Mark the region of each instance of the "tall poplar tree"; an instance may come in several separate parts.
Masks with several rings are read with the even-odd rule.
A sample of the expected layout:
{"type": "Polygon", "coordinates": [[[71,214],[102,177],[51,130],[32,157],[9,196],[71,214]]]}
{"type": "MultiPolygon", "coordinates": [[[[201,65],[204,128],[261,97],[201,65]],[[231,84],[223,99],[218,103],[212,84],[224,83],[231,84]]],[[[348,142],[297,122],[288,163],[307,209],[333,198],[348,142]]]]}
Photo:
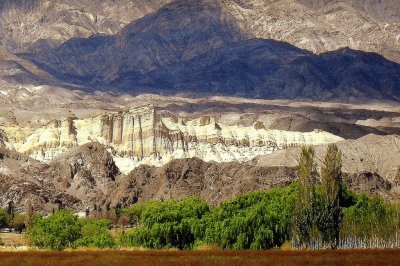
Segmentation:
{"type": "Polygon", "coordinates": [[[26,205],[26,220],[25,222],[27,227],[31,226],[33,218],[34,213],[33,212],[33,208],[31,199],[28,199],[26,205]]]}
{"type": "Polygon", "coordinates": [[[321,173],[323,196],[321,209],[319,212],[318,223],[318,227],[325,243],[329,244],[332,249],[337,248],[339,244],[340,232],[340,227],[343,215],[340,205],[340,201],[342,193],[342,156],[341,152],[335,144],[330,144],[328,146],[324,161],[321,169],[321,173]]]}
{"type": "Polygon", "coordinates": [[[298,167],[297,171],[299,179],[299,191],[296,209],[295,210],[295,232],[298,236],[299,244],[308,248],[310,242],[311,234],[315,219],[314,220],[315,198],[315,191],[316,177],[317,173],[314,161],[314,151],[313,147],[308,146],[303,146],[301,150],[298,167]]]}

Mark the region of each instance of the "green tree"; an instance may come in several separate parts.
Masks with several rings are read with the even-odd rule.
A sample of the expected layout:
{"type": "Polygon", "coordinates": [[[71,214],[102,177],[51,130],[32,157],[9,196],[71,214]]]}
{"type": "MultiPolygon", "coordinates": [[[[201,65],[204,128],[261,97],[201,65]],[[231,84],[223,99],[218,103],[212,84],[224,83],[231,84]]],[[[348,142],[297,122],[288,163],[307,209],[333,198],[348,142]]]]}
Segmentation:
{"type": "Polygon", "coordinates": [[[75,241],[74,246],[79,247],[88,247],[107,248],[111,248],[115,246],[115,242],[109,230],[111,226],[111,221],[104,219],[99,220],[90,218],[80,220],[81,228],[81,237],[75,241]]]}
{"type": "Polygon", "coordinates": [[[31,226],[34,213],[31,199],[28,199],[26,205],[26,219],[25,223],[27,227],[31,226]]]}
{"type": "Polygon", "coordinates": [[[315,217],[314,213],[316,205],[316,194],[315,190],[317,173],[314,161],[314,151],[313,147],[302,146],[297,172],[299,179],[298,187],[299,185],[298,197],[296,202],[295,215],[295,234],[298,238],[299,244],[308,247],[311,239],[311,235],[315,221],[315,217]]]}
{"type": "Polygon", "coordinates": [[[3,228],[8,226],[9,220],[9,216],[5,210],[0,208],[0,228],[3,228]]]}
{"type": "MultiPolygon", "coordinates": [[[[168,248],[191,249],[195,243],[195,240],[201,238],[201,232],[198,228],[201,219],[205,214],[209,212],[209,205],[198,197],[194,197],[179,201],[151,202],[146,204],[140,208],[140,222],[141,226],[125,233],[121,236],[120,241],[124,244],[130,246],[142,246],[148,248],[163,249],[168,248]]],[[[133,210],[134,215],[138,214],[137,210],[133,210]]]]}
{"type": "MultiPolygon", "coordinates": [[[[217,208],[213,208],[210,214],[204,216],[202,220],[205,229],[203,242],[210,244],[217,244],[226,249],[233,249],[237,250],[246,249],[253,249],[258,250],[279,247],[290,237],[291,219],[296,198],[296,186],[293,185],[283,189],[279,188],[273,189],[269,191],[256,192],[240,196],[231,201],[222,203],[217,208]]],[[[202,225],[197,228],[201,229],[202,225]]]]}
{"type": "Polygon", "coordinates": [[[61,250],[67,247],[73,247],[75,241],[81,237],[81,225],[78,220],[78,218],[69,211],[65,209],[62,209],[49,216],[44,218],[39,216],[35,216],[32,223],[32,226],[28,229],[27,234],[28,238],[33,245],[42,248],[57,250],[61,250]]]}
{"type": "Polygon", "coordinates": [[[341,172],[342,165],[341,152],[335,144],[329,144],[327,150],[326,155],[321,169],[322,189],[322,205],[319,211],[318,222],[318,227],[322,235],[324,242],[328,243],[333,250],[339,245],[340,231],[340,227],[343,215],[340,203],[341,199],[343,186],[342,185],[342,170],[341,172]]]}
{"type": "Polygon", "coordinates": [[[20,233],[24,230],[26,226],[25,224],[26,216],[23,214],[16,214],[14,217],[13,221],[12,226],[16,232],[20,233]]]}

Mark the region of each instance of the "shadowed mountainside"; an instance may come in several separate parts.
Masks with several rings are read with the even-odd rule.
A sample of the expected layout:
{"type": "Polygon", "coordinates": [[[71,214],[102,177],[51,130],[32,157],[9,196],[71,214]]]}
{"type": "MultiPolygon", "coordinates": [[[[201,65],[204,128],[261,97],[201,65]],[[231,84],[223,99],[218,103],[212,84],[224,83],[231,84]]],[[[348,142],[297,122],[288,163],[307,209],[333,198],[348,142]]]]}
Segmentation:
{"type": "MultiPolygon", "coordinates": [[[[353,49],[380,53],[392,61],[400,62],[399,36],[400,18],[400,2],[396,0],[366,1],[352,0],[226,0],[217,1],[213,3],[219,3],[224,10],[235,17],[244,31],[258,38],[279,40],[284,41],[319,54],[328,51],[336,50],[347,46],[353,49]]],[[[124,26],[146,15],[156,11],[171,0],[56,0],[2,0],[0,4],[0,30],[1,42],[9,49],[13,51],[23,51],[31,45],[42,39],[51,40],[50,43],[58,44],[73,37],[87,37],[93,34],[114,34],[124,26]]],[[[196,0],[187,0],[188,4],[196,0]]]]}
{"type": "Polygon", "coordinates": [[[244,32],[236,19],[213,1],[198,0],[194,1],[176,1],[163,7],[156,13],[145,17],[125,27],[121,32],[114,36],[99,35],[88,38],[73,38],[55,49],[45,45],[36,47],[22,57],[32,61],[38,66],[64,82],[80,84],[92,88],[117,88],[134,93],[152,92],[171,95],[181,93],[196,95],[209,95],[213,94],[241,96],[250,98],[332,100],[356,102],[372,100],[385,100],[398,101],[400,97],[400,65],[390,61],[377,54],[361,52],[345,48],[335,51],[316,55],[288,44],[272,40],[252,39],[252,35],[244,32]]]}

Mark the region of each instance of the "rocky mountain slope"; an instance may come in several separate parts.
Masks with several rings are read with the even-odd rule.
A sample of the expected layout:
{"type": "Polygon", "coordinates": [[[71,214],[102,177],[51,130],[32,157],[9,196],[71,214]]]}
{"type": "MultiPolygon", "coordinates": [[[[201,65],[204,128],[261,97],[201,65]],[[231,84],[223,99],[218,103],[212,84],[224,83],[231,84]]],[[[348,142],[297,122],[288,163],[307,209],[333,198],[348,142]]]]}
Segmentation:
{"type": "MultiPolygon", "coordinates": [[[[296,167],[262,165],[260,161],[247,163],[231,162],[227,163],[205,162],[197,158],[175,160],[161,167],[142,165],[126,175],[121,175],[106,147],[97,143],[90,143],[76,148],[47,164],[40,162],[21,154],[0,147],[0,206],[4,207],[11,199],[19,211],[25,209],[26,199],[31,199],[36,209],[43,212],[49,212],[54,208],[65,206],[77,211],[83,211],[87,208],[92,209],[95,204],[103,208],[107,205],[114,206],[119,203],[125,206],[138,202],[153,200],[180,199],[190,196],[199,195],[207,201],[213,204],[230,199],[240,194],[262,189],[267,189],[278,186],[286,186],[296,179],[296,167]]],[[[379,148],[386,145],[391,145],[393,154],[399,154],[398,140],[389,136],[370,136],[377,140],[369,144],[368,139],[362,139],[355,141],[356,145],[348,145],[348,149],[343,149],[344,177],[350,188],[373,195],[379,195],[388,199],[393,199],[399,197],[399,190],[400,170],[392,176],[392,167],[381,158],[384,151],[379,148]],[[370,154],[366,153],[362,159],[377,166],[382,171],[378,173],[369,171],[368,168],[352,168],[347,166],[354,164],[353,154],[358,152],[359,147],[368,145],[371,150],[370,154]]],[[[272,159],[264,161],[273,161],[274,155],[267,155],[272,159]]],[[[293,152],[293,158],[297,157],[293,152]]],[[[320,152],[318,148],[318,158],[320,152]]]]}
{"type": "Polygon", "coordinates": [[[212,204],[255,190],[288,185],[296,179],[296,164],[300,145],[316,145],[317,160],[320,166],[327,143],[337,143],[343,152],[345,179],[352,189],[392,199],[400,196],[400,140],[396,134],[400,134],[400,109],[397,104],[400,99],[400,2],[395,0],[367,1],[345,0],[174,0],[2,0],[0,4],[0,205],[4,207],[12,199],[20,211],[30,197],[37,209],[47,212],[62,205],[81,211],[96,204],[102,207],[119,203],[127,205],[140,201],[184,198],[193,195],[199,195],[212,204]],[[159,108],[131,108],[155,103],[159,108]],[[298,99],[306,101],[268,100],[264,99],[298,99]],[[314,102],[309,100],[332,101],[340,103],[314,102]]]}
{"type": "Polygon", "coordinates": [[[114,34],[119,31],[122,27],[135,20],[155,11],[171,0],[150,0],[146,1],[136,0],[85,0],[81,1],[71,0],[4,0],[0,2],[0,43],[11,51],[23,51],[30,47],[42,42],[51,46],[58,45],[74,37],[88,37],[94,34],[114,34]]]}
{"type": "Polygon", "coordinates": [[[30,198],[39,211],[43,211],[48,212],[61,206],[65,205],[73,209],[79,209],[84,210],[83,206],[88,206],[97,201],[108,197],[114,186],[115,177],[120,173],[118,169],[115,165],[111,156],[104,147],[99,144],[94,143],[83,146],[68,153],[49,164],[45,164],[34,160],[21,154],[4,149],[0,150],[1,158],[0,163],[1,175],[0,195],[1,206],[5,206],[9,201],[13,201],[16,207],[20,210],[25,208],[25,201],[30,198]]]}
{"type": "MultiPolygon", "coordinates": [[[[320,53],[339,49],[347,46],[353,49],[380,53],[390,60],[400,62],[399,39],[400,3],[395,0],[368,1],[348,0],[335,0],[331,1],[321,0],[224,0],[219,2],[224,9],[235,17],[243,29],[254,36],[260,38],[281,40],[316,53],[320,53]]],[[[1,40],[9,49],[22,51],[39,40],[48,39],[57,44],[73,37],[87,37],[93,34],[114,34],[124,26],[148,14],[156,11],[172,0],[131,1],[125,0],[15,0],[4,0],[0,2],[1,19],[0,30],[1,40]]]]}
{"type": "MultiPolygon", "coordinates": [[[[353,173],[365,171],[378,174],[394,184],[398,184],[400,176],[400,135],[392,135],[381,137],[371,134],[356,140],[349,140],[336,143],[343,154],[343,172],[353,173]]],[[[288,149],[283,151],[279,151],[273,154],[266,156],[261,156],[255,159],[253,163],[258,166],[277,166],[281,165],[293,167],[297,164],[299,149],[288,149]]],[[[326,149],[326,146],[315,146],[316,159],[319,165],[322,163],[326,149]]]]}
{"type": "Polygon", "coordinates": [[[371,0],[362,1],[356,0],[248,0],[244,1],[240,0],[232,1],[223,1],[225,7],[257,38],[281,40],[318,54],[346,47],[353,49],[378,53],[393,61],[400,62],[400,2],[396,0],[383,0],[379,1],[371,0]]]}
{"type": "Polygon", "coordinates": [[[98,35],[87,38],[74,38],[54,48],[46,44],[36,46],[22,56],[61,81],[83,85],[91,89],[95,88],[102,89],[117,88],[133,93],[152,92],[164,94],[175,94],[182,93],[198,95],[233,95],[245,97],[273,99],[277,98],[348,101],[385,100],[397,101],[400,97],[400,65],[387,60],[378,54],[366,53],[345,48],[318,55],[281,42],[253,38],[253,34],[245,29],[223,4],[208,0],[182,1],[171,2],[154,13],[125,26],[117,35],[98,35]]]}

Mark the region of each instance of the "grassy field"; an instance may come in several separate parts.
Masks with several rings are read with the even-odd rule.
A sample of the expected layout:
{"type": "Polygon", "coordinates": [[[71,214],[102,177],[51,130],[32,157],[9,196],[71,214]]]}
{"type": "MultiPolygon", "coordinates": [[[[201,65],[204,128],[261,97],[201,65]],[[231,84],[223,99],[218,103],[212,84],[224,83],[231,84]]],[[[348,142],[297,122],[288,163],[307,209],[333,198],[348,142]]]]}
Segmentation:
{"type": "Polygon", "coordinates": [[[171,265],[177,266],[186,265],[238,265],[242,266],[247,265],[400,265],[400,250],[339,250],[333,251],[329,250],[319,251],[210,251],[131,251],[110,250],[106,251],[88,251],[54,252],[0,252],[0,266],[33,265],[55,265],[59,266],[70,265],[78,266],[83,265],[158,265],[166,266],[171,265]]]}
{"type": "Polygon", "coordinates": [[[0,233],[0,237],[2,241],[4,246],[23,246],[27,244],[25,239],[24,234],[10,233],[0,233]]]}

